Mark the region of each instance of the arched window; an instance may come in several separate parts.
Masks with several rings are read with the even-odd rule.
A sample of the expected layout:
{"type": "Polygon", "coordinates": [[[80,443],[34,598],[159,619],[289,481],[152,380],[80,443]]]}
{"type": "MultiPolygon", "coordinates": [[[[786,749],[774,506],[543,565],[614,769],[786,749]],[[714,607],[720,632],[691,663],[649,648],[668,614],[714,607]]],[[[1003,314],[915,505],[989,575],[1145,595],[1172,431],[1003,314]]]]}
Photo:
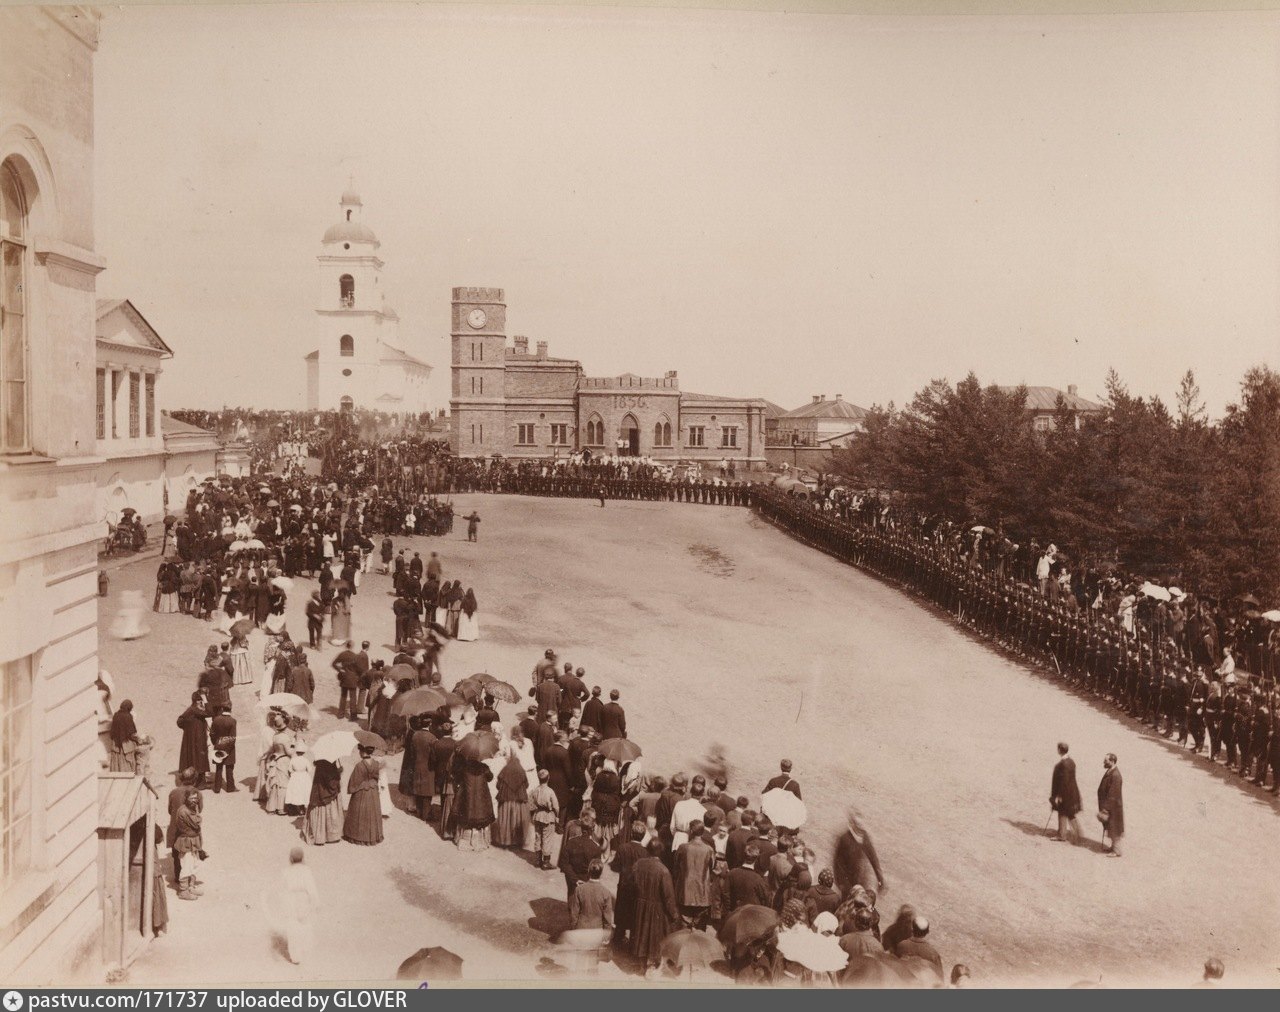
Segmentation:
{"type": "Polygon", "coordinates": [[[672,431],[670,422],[665,420],[660,420],[655,423],[654,432],[654,445],[658,447],[669,447],[671,444],[671,439],[672,431]]]}
{"type": "Polygon", "coordinates": [[[356,402],[349,397],[345,397],[338,401],[338,408],[345,412],[350,412],[355,410],[356,402]]]}
{"type": "Polygon", "coordinates": [[[604,428],[603,423],[598,415],[593,414],[588,420],[586,430],[586,444],[590,446],[598,446],[603,445],[604,439],[604,428]]]}
{"type": "Polygon", "coordinates": [[[11,158],[0,165],[0,452],[21,452],[29,448],[27,369],[27,340],[25,302],[27,262],[28,201],[16,163],[11,158]]]}
{"type": "Polygon", "coordinates": [[[340,292],[340,304],[346,308],[352,308],[354,305],[354,278],[348,274],[344,274],[339,278],[340,292]]]}
{"type": "Polygon", "coordinates": [[[340,339],[340,357],[354,357],[354,338],[350,335],[342,335],[340,339]]]}

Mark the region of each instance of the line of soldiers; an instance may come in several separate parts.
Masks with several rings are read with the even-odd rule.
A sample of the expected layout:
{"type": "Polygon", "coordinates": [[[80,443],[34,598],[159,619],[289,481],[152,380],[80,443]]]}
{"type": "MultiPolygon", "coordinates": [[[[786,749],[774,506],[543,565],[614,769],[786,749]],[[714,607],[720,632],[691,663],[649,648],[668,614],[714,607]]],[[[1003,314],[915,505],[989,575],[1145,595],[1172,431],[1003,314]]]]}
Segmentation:
{"type": "Polygon", "coordinates": [[[1219,759],[1258,786],[1264,786],[1270,769],[1273,793],[1280,793],[1280,711],[1274,679],[1208,670],[1204,664],[1191,665],[1169,641],[1157,642],[1139,625],[1131,632],[1113,616],[1077,607],[1068,594],[1055,602],[1022,584],[970,565],[954,549],[894,530],[879,529],[816,510],[810,503],[771,489],[756,489],[751,500],[759,514],[811,545],[896,583],[946,610],[977,633],[1023,659],[1038,662],[1078,688],[1102,698],[1183,745],[1190,739],[1195,754],[1205,752],[1213,762],[1219,759]]]}
{"type": "Polygon", "coordinates": [[[659,479],[600,479],[516,474],[508,478],[481,479],[475,482],[464,480],[456,491],[478,491],[556,497],[662,501],[743,506],[751,505],[752,486],[744,483],[666,481],[659,479]]]}

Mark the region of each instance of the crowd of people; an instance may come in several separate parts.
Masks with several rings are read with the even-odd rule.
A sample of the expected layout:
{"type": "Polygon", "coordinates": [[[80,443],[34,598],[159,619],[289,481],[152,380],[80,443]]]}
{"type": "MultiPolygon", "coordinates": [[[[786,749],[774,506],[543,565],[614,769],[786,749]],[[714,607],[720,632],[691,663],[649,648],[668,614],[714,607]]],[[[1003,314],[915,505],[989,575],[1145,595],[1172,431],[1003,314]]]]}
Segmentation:
{"type": "Polygon", "coordinates": [[[1280,711],[1273,665],[1278,633],[1271,631],[1263,661],[1251,673],[1237,668],[1235,632],[1239,627],[1224,610],[1202,607],[1191,595],[1101,574],[1087,587],[1075,583],[1049,544],[1034,562],[1033,579],[1019,580],[1017,572],[981,546],[994,533],[978,527],[965,536],[949,527],[889,523],[883,506],[850,500],[836,508],[770,490],[757,490],[753,506],[763,516],[813,546],[896,583],[948,612],[993,644],[1026,661],[1038,663],[1075,686],[1105,700],[1213,762],[1220,762],[1262,787],[1271,772],[1271,792],[1280,791],[1280,711]]]}

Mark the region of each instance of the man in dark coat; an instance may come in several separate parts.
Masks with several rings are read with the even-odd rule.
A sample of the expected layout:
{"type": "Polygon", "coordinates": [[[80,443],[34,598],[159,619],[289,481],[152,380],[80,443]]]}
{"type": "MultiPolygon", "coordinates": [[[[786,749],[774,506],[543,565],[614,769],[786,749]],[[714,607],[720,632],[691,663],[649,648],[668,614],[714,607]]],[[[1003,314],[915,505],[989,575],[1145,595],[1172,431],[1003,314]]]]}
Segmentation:
{"type": "Polygon", "coordinates": [[[689,826],[687,842],[680,845],[675,855],[673,880],[676,887],[677,901],[685,923],[696,930],[703,930],[707,923],[712,902],[712,868],[715,856],[713,849],[704,838],[703,823],[695,819],[689,826]]]}
{"type": "Polygon", "coordinates": [[[534,733],[530,736],[526,736],[532,741],[536,765],[546,767],[545,757],[547,752],[555,743],[557,733],[553,718],[548,717],[535,723],[534,733]]]}
{"type": "Polygon", "coordinates": [[[320,591],[315,591],[305,607],[310,646],[314,649],[319,649],[326,609],[322,601],[320,591]]]}
{"type": "Polygon", "coordinates": [[[439,725],[440,735],[430,746],[430,765],[435,791],[440,797],[441,806],[440,823],[441,837],[446,840],[452,839],[451,815],[455,791],[452,773],[454,754],[459,742],[452,737],[452,721],[444,720],[439,725]]]}
{"type": "Polygon", "coordinates": [[[1103,823],[1104,831],[1111,837],[1111,844],[1107,851],[1108,856],[1122,857],[1121,842],[1125,830],[1122,794],[1122,779],[1115,754],[1108,753],[1104,759],[1104,774],[1098,786],[1098,820],[1103,823]]]}
{"type": "MultiPolygon", "coordinates": [[[[565,878],[567,892],[566,903],[572,898],[579,883],[587,881],[591,864],[599,860],[603,850],[590,833],[583,832],[562,842],[558,865],[565,878]]],[[[584,823],[593,820],[584,815],[584,823]]]]}
{"type": "Polygon", "coordinates": [[[550,717],[553,721],[558,719],[560,711],[560,687],[554,675],[548,678],[544,678],[529,693],[538,704],[538,720],[542,721],[550,717]]]}
{"type": "Polygon", "coordinates": [[[741,827],[730,831],[726,841],[726,863],[730,870],[735,869],[749,863],[748,853],[750,845],[756,836],[755,825],[756,813],[752,810],[746,810],[741,817],[741,827]]]}
{"type": "Polygon", "coordinates": [[[754,868],[754,862],[759,858],[759,848],[753,843],[746,847],[744,856],[746,863],[734,867],[727,873],[728,887],[728,911],[733,911],[744,905],[755,904],[769,907],[773,905],[774,893],[763,876],[754,868]]]}
{"type": "Polygon", "coordinates": [[[630,828],[629,838],[618,846],[611,866],[618,874],[617,897],[615,907],[615,921],[612,942],[620,946],[626,939],[633,926],[635,910],[635,886],[633,874],[635,864],[647,856],[647,850],[639,841],[647,834],[647,828],[643,822],[634,822],[630,828]]]}
{"type": "Polygon", "coordinates": [[[661,961],[659,953],[662,940],[681,925],[676,905],[674,883],[670,872],[661,859],[663,844],[655,838],[648,845],[648,857],[636,862],[631,871],[635,887],[635,912],[631,937],[631,953],[644,963],[647,976],[651,969],[658,967],[661,961]]]}
{"type": "Polygon", "coordinates": [[[359,656],[353,651],[344,648],[333,660],[332,667],[337,674],[340,696],[338,715],[340,719],[348,716],[351,721],[358,720],[357,697],[361,677],[359,656]]]}
{"type": "Polygon", "coordinates": [[[918,916],[913,919],[911,927],[911,937],[897,943],[893,950],[894,954],[901,959],[916,958],[921,959],[930,964],[936,973],[939,983],[944,979],[942,959],[937,950],[925,940],[929,931],[929,921],[923,917],[918,916]]]}
{"type": "MultiPolygon", "coordinates": [[[[533,742],[536,736],[538,727],[537,710],[536,705],[531,704],[528,708],[525,715],[521,716],[518,721],[521,731],[522,736],[528,741],[533,742]]],[[[538,756],[535,752],[535,761],[538,756]]]]}
{"type": "Polygon", "coordinates": [[[793,765],[790,759],[783,759],[780,763],[780,774],[771,779],[765,786],[762,793],[775,789],[786,789],[802,800],[800,785],[791,776],[793,765]]]}
{"type": "Polygon", "coordinates": [[[568,808],[572,795],[572,770],[570,754],[566,746],[567,736],[560,731],[554,743],[544,749],[541,765],[549,772],[548,785],[556,795],[560,810],[561,826],[569,819],[568,808]]]}
{"type": "Polygon", "coordinates": [[[427,720],[416,718],[417,724],[410,723],[414,728],[407,753],[412,755],[412,774],[410,784],[411,792],[415,799],[418,817],[429,822],[432,798],[436,792],[434,770],[432,763],[432,749],[436,742],[436,736],[430,731],[427,720]]]}
{"type": "Polygon", "coordinates": [[[308,703],[313,703],[315,683],[314,676],[306,661],[305,656],[299,653],[296,662],[290,668],[285,690],[298,696],[308,703]]]}
{"type": "Polygon", "coordinates": [[[214,707],[215,714],[210,723],[209,740],[216,752],[224,753],[225,757],[222,762],[215,763],[212,789],[215,794],[222,790],[225,776],[225,790],[229,793],[238,791],[234,778],[234,769],[236,758],[237,721],[231,714],[231,704],[227,702],[214,707]]]}
{"type": "Polygon", "coordinates": [[[605,705],[600,697],[602,691],[600,686],[594,686],[591,691],[591,697],[584,703],[579,722],[580,727],[589,727],[599,732],[603,730],[603,725],[605,705]]]}
{"type": "Polygon", "coordinates": [[[610,691],[610,702],[603,707],[602,723],[600,730],[602,740],[627,737],[627,732],[625,711],[618,701],[621,693],[616,689],[610,691]]]}
{"type": "Polygon", "coordinates": [[[1055,841],[1062,842],[1066,840],[1066,830],[1069,824],[1078,844],[1082,839],[1082,833],[1077,816],[1082,807],[1082,801],[1077,782],[1074,760],[1068,756],[1069,746],[1064,742],[1060,742],[1057,747],[1060,758],[1053,769],[1050,800],[1053,811],[1057,813],[1058,825],[1055,841]]]}

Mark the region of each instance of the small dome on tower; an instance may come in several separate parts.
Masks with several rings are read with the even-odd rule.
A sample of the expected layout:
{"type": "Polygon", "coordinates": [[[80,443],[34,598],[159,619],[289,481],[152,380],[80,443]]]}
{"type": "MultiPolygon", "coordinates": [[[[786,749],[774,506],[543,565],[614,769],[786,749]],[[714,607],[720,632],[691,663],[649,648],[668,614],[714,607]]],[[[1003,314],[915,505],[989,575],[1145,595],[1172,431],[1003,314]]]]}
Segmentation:
{"type": "Polygon", "coordinates": [[[340,199],[340,204],[344,206],[349,205],[358,206],[362,206],[361,198],[354,188],[352,182],[343,193],[340,199]]]}
{"type": "Polygon", "coordinates": [[[341,242],[345,241],[378,244],[375,233],[366,225],[361,222],[350,220],[344,220],[330,227],[324,234],[323,243],[341,242]]]}

